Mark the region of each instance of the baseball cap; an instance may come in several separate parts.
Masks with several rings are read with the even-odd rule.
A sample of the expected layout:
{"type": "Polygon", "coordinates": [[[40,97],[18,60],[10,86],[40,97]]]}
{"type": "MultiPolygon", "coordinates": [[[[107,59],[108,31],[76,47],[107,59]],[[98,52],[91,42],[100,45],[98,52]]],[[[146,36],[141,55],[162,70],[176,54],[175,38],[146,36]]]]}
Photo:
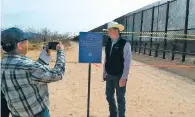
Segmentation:
{"type": "Polygon", "coordinates": [[[29,39],[30,38],[26,36],[28,35],[21,30],[21,29],[14,27],[10,28],[7,29],[2,31],[1,34],[1,45],[3,49],[7,52],[8,52],[16,48],[16,44],[19,42],[29,39]]]}

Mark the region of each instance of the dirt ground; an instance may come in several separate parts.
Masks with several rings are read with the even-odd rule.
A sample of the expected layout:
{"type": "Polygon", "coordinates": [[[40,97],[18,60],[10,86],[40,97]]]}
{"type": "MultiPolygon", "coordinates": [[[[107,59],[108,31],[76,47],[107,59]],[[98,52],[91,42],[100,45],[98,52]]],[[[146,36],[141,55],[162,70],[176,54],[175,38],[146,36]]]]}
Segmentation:
{"type": "MultiPolygon", "coordinates": [[[[182,61],[176,60],[172,61],[167,59],[157,58],[150,56],[142,54],[137,53],[133,53],[133,57],[132,58],[137,61],[142,62],[148,65],[152,65],[159,68],[160,69],[162,69],[170,72],[175,73],[181,76],[188,77],[188,78],[194,80],[195,82],[195,66],[194,64],[190,64],[185,62],[180,62],[182,61]]],[[[184,78],[183,80],[186,81],[189,79],[184,78]]],[[[190,82],[191,84],[191,80],[189,80],[189,84],[190,82]]]]}
{"type": "MultiPolygon", "coordinates": [[[[127,104],[126,115],[128,117],[195,117],[195,83],[193,82],[190,83],[180,79],[189,79],[164,70],[149,66],[140,67],[139,65],[131,67],[127,88],[126,99],[127,104]]],[[[78,61],[78,50],[77,45],[75,45],[66,52],[66,70],[64,79],[55,83],[49,84],[50,92],[50,99],[51,103],[50,108],[51,117],[86,117],[87,105],[88,64],[72,63],[78,61]]],[[[108,117],[108,105],[106,101],[105,94],[105,82],[102,82],[102,65],[98,66],[92,64],[91,95],[91,100],[90,113],[91,117],[108,117]]],[[[30,51],[27,55],[35,60],[41,52],[37,51],[30,51]]],[[[132,65],[144,64],[133,59],[132,65]]],[[[55,52],[52,52],[53,55],[55,60],[55,52]]],[[[52,62],[52,66],[55,64],[52,62]]]]}

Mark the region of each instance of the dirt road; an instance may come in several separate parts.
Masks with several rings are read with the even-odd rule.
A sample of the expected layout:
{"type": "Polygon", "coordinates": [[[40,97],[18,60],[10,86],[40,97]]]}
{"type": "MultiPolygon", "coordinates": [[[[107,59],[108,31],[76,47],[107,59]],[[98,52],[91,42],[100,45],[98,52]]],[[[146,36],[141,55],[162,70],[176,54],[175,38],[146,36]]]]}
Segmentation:
{"type": "MultiPolygon", "coordinates": [[[[187,78],[165,71],[149,66],[145,66],[143,67],[132,67],[130,73],[129,80],[128,80],[126,97],[127,107],[126,113],[127,117],[195,117],[195,82],[188,83],[180,79],[187,79],[187,78]]],[[[87,80],[88,64],[67,63],[65,76],[63,80],[58,82],[49,84],[50,90],[50,98],[51,104],[50,109],[51,117],[86,117],[87,93],[87,80]]],[[[102,65],[99,67],[92,65],[91,95],[91,117],[108,117],[108,106],[105,97],[105,82],[101,82],[102,72],[102,65]]],[[[67,52],[66,53],[66,61],[77,61],[78,54],[76,46],[67,52]]],[[[28,54],[30,57],[37,58],[40,52],[36,51],[30,51],[28,54]]],[[[144,64],[137,61],[133,60],[132,64],[144,64]]],[[[55,54],[55,52],[51,54],[55,54]]]]}

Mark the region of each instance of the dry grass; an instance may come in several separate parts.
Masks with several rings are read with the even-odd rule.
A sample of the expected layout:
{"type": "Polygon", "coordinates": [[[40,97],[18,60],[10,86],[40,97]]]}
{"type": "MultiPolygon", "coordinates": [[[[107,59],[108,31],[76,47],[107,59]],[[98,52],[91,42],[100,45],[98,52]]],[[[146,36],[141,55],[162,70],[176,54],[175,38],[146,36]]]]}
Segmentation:
{"type": "MultiPolygon", "coordinates": [[[[38,43],[30,43],[28,49],[31,50],[39,50],[44,46],[38,43]]],[[[63,40],[61,41],[65,48],[65,49],[70,47],[71,45],[71,41],[69,40],[63,40]]]]}
{"type": "Polygon", "coordinates": [[[28,49],[31,50],[38,50],[42,48],[43,46],[44,45],[34,44],[29,44],[29,45],[28,49]]]}

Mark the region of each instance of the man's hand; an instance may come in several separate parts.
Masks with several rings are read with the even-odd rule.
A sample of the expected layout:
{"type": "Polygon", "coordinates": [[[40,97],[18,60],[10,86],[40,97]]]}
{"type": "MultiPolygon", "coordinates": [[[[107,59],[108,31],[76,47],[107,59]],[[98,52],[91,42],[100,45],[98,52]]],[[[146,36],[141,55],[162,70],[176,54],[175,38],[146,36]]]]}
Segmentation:
{"type": "Polygon", "coordinates": [[[62,43],[60,41],[59,43],[56,47],[56,50],[64,50],[64,47],[62,43]]]}
{"type": "Polygon", "coordinates": [[[126,85],[126,81],[128,80],[121,78],[119,82],[119,86],[122,87],[124,87],[126,85]]]}
{"type": "Polygon", "coordinates": [[[106,81],[106,77],[103,77],[102,80],[102,82],[106,81]]]}
{"type": "Polygon", "coordinates": [[[106,76],[108,75],[105,73],[103,73],[102,82],[106,81],[106,76]]]}

